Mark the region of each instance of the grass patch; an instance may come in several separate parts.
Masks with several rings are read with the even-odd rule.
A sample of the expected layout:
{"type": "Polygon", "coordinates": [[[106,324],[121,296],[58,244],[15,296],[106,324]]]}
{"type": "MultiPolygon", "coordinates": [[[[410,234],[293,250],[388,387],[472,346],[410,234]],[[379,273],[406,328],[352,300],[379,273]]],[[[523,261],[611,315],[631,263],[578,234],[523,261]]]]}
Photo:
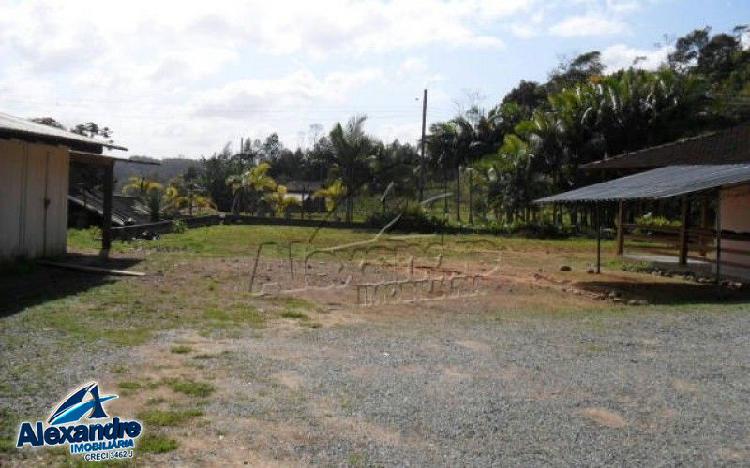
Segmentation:
{"type": "Polygon", "coordinates": [[[175,354],[187,354],[191,352],[192,352],[192,348],[190,346],[184,345],[176,345],[171,348],[171,352],[175,354]]]}
{"type": "Polygon", "coordinates": [[[14,436],[15,438],[15,421],[9,410],[2,408],[0,411],[0,453],[9,453],[16,450],[14,436]]]}
{"type": "Polygon", "coordinates": [[[140,382],[134,381],[123,381],[117,383],[117,385],[123,395],[129,395],[144,387],[140,382]]]}
{"type": "Polygon", "coordinates": [[[173,391],[195,397],[207,397],[215,391],[215,388],[211,383],[199,382],[187,379],[167,379],[165,382],[173,391]]]}
{"type": "Polygon", "coordinates": [[[211,307],[204,309],[202,319],[199,323],[214,329],[227,329],[236,328],[240,326],[246,326],[252,328],[263,328],[265,321],[264,317],[253,307],[240,307],[237,306],[225,308],[211,307]]]}
{"type": "Polygon", "coordinates": [[[307,314],[297,311],[292,310],[288,310],[283,312],[279,315],[283,318],[296,319],[306,320],[309,320],[309,316],[307,314]]]}
{"type": "Polygon", "coordinates": [[[137,445],[137,449],[146,453],[164,453],[172,451],[178,447],[178,443],[174,440],[167,437],[156,434],[146,434],[140,438],[140,440],[137,445]]]}
{"type": "Polygon", "coordinates": [[[148,425],[153,426],[177,426],[193,418],[203,416],[203,411],[196,409],[191,409],[175,411],[154,409],[156,410],[149,410],[139,413],[138,418],[148,425]]]}

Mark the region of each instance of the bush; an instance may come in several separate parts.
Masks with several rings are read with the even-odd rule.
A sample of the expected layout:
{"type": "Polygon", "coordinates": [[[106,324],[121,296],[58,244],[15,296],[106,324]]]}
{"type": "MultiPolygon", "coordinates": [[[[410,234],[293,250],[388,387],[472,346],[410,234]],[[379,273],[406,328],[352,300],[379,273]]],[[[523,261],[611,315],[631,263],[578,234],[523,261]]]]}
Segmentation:
{"type": "Polygon", "coordinates": [[[383,212],[374,213],[367,217],[366,223],[371,226],[378,229],[382,228],[390,223],[399,216],[398,221],[389,229],[404,232],[431,233],[438,231],[444,227],[444,222],[436,217],[428,214],[418,205],[412,205],[401,211],[386,210],[383,214],[383,212]]]}
{"type": "Polygon", "coordinates": [[[663,216],[653,216],[650,212],[644,215],[635,219],[635,224],[639,226],[652,227],[681,227],[681,222],[676,220],[675,221],[671,221],[667,218],[663,216]]]}
{"type": "Polygon", "coordinates": [[[571,233],[571,228],[562,227],[556,224],[545,222],[536,223],[530,222],[515,221],[511,223],[502,223],[492,222],[486,227],[492,234],[501,235],[516,235],[529,238],[548,239],[558,239],[568,237],[571,233]]]}
{"type": "Polygon", "coordinates": [[[186,222],[182,220],[177,219],[172,221],[172,232],[175,233],[183,233],[187,231],[187,226],[186,222]]]}

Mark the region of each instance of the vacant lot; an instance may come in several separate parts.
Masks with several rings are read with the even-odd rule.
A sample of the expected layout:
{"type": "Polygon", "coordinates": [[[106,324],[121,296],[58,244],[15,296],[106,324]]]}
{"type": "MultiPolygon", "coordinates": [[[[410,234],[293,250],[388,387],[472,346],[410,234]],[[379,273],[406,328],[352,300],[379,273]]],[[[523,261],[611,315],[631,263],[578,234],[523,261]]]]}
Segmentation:
{"type": "MultiPolygon", "coordinates": [[[[106,277],[20,264],[0,275],[0,464],[72,464],[75,460],[63,451],[18,451],[13,447],[18,421],[43,419],[68,390],[91,379],[121,397],[107,406],[115,414],[141,418],[147,432],[138,444],[136,462],[143,464],[322,465],[469,465],[750,464],[750,373],[750,306],[741,292],[717,298],[714,286],[621,271],[617,262],[608,259],[602,276],[585,273],[594,251],[591,240],[553,241],[501,239],[502,268],[478,297],[357,308],[351,291],[258,297],[247,291],[256,248],[263,241],[299,241],[292,254],[299,255],[313,231],[299,228],[217,226],[114,247],[117,266],[147,272],[145,277],[106,277]],[[646,299],[649,306],[625,306],[628,299],[646,299]],[[620,302],[601,299],[610,294],[620,302]]],[[[315,246],[325,246],[367,240],[373,233],[323,230],[314,238],[315,246]]],[[[445,245],[459,264],[481,264],[458,236],[450,236],[445,245]]],[[[71,237],[71,251],[91,255],[96,244],[89,232],[75,232],[71,237]]],[[[284,265],[284,250],[269,250],[268,264],[284,265]]],[[[275,271],[269,266],[261,271],[271,277],[275,271]]]]}

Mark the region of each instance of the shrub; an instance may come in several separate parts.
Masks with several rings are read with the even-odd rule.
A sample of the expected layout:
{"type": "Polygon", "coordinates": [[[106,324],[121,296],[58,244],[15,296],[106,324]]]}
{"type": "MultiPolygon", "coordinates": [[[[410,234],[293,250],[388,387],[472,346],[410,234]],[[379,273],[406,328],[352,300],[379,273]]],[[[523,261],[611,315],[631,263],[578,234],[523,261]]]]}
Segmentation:
{"type": "Polygon", "coordinates": [[[654,216],[650,213],[648,213],[635,219],[635,224],[639,226],[662,227],[681,227],[681,222],[676,220],[672,221],[667,218],[663,216],[654,216]]]}
{"type": "Polygon", "coordinates": [[[172,232],[175,233],[183,233],[187,231],[187,225],[185,221],[177,219],[176,219],[172,221],[172,232]]]}
{"type": "Polygon", "coordinates": [[[547,239],[558,239],[568,237],[571,233],[571,228],[567,228],[559,225],[547,222],[529,222],[515,221],[511,223],[503,223],[491,222],[487,227],[492,234],[501,235],[517,235],[530,238],[547,239]]]}
{"type": "Polygon", "coordinates": [[[145,434],[138,443],[138,450],[148,453],[165,453],[176,449],[178,445],[175,440],[159,435],[145,434]]]}
{"type": "Polygon", "coordinates": [[[443,220],[428,214],[418,205],[412,205],[401,211],[388,210],[371,214],[367,219],[367,224],[375,228],[382,228],[390,223],[398,217],[398,221],[389,229],[405,232],[432,233],[439,230],[445,226],[443,220]]]}

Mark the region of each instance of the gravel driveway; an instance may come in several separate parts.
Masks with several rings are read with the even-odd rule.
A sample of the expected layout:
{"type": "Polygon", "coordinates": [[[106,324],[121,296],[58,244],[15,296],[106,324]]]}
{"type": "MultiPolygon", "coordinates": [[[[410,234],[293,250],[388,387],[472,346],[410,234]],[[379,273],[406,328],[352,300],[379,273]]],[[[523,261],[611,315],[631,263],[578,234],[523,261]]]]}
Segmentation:
{"type": "Polygon", "coordinates": [[[419,313],[315,330],[269,334],[240,342],[240,349],[220,365],[230,366],[237,397],[214,405],[211,411],[234,420],[251,420],[256,428],[246,439],[274,458],[328,465],[445,466],[534,465],[601,465],[750,464],[750,374],[750,318],[747,308],[735,306],[729,311],[700,309],[621,308],[610,312],[529,316],[515,313],[479,314],[460,312],[473,309],[470,302],[444,302],[420,309],[419,313]]]}

